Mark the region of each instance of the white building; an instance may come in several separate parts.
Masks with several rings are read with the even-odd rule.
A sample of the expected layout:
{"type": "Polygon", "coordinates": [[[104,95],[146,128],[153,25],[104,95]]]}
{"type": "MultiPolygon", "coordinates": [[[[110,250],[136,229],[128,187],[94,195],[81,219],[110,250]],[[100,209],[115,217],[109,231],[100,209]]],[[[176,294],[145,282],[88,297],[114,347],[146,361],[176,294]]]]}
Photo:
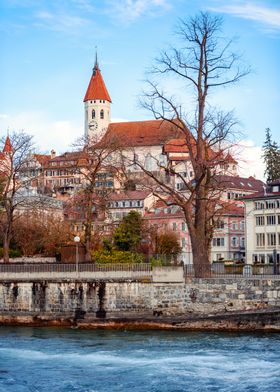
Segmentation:
{"type": "Polygon", "coordinates": [[[243,199],[245,203],[246,235],[247,259],[247,263],[256,263],[258,262],[267,264],[273,262],[273,252],[277,251],[277,260],[279,263],[280,257],[280,180],[271,183],[262,191],[252,195],[246,196],[243,199]]]}

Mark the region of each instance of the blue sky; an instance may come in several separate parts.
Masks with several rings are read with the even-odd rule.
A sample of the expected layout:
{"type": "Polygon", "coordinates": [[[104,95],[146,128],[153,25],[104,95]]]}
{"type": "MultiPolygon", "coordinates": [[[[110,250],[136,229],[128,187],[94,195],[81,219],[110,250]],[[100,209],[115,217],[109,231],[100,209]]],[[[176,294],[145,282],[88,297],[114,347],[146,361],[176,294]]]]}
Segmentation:
{"type": "Polygon", "coordinates": [[[253,1],[237,0],[228,1],[216,0],[32,0],[0,0],[0,34],[1,38],[0,67],[0,135],[6,134],[7,129],[23,129],[34,135],[38,147],[43,153],[53,148],[61,152],[83,133],[83,98],[90,78],[97,45],[101,70],[113,102],[112,109],[112,120],[141,120],[151,118],[151,114],[139,108],[138,97],[144,86],[145,72],[161,49],[176,41],[173,31],[179,17],[186,18],[202,10],[209,10],[224,17],[224,34],[230,38],[236,36],[235,46],[254,71],[244,80],[233,88],[223,89],[216,93],[213,101],[226,109],[233,109],[240,120],[245,137],[246,156],[255,159],[259,156],[265,128],[269,125],[275,139],[279,141],[280,80],[279,76],[280,58],[280,0],[253,1]]]}

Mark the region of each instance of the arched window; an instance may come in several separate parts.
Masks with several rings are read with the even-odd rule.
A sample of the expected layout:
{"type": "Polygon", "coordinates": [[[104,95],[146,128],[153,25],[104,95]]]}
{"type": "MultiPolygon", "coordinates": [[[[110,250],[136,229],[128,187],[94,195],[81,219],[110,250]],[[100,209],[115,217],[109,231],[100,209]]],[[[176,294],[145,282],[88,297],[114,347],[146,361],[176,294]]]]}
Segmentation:
{"type": "Polygon", "coordinates": [[[95,110],[93,108],[92,113],[92,119],[96,118],[95,117],[95,110]]]}
{"type": "Polygon", "coordinates": [[[104,119],[104,111],[103,108],[100,112],[100,119],[104,119]]]}

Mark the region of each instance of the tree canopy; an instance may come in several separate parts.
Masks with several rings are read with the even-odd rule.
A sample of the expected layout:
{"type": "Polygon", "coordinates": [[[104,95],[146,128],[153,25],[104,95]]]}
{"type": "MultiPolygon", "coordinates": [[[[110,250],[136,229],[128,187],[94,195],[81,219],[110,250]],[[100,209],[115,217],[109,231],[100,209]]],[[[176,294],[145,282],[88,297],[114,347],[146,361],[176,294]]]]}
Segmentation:
{"type": "Polygon", "coordinates": [[[264,175],[265,174],[267,181],[268,182],[276,180],[280,178],[280,149],[278,144],[273,139],[272,141],[272,136],[270,128],[266,128],[265,139],[265,141],[263,145],[263,158],[266,166],[264,175]]]}

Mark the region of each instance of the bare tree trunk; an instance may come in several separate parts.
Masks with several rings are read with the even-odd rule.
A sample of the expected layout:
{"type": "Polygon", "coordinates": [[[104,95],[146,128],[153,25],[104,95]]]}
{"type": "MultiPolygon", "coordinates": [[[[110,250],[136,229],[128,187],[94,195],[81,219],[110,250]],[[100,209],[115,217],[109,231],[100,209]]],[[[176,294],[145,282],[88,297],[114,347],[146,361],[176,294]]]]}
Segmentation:
{"type": "Polygon", "coordinates": [[[86,214],[85,229],[85,246],[86,250],[85,257],[85,261],[90,262],[91,262],[91,250],[92,234],[91,230],[92,216],[92,206],[93,208],[92,197],[93,192],[91,189],[87,195],[87,198],[86,214]]]}
{"type": "Polygon", "coordinates": [[[85,256],[85,261],[90,262],[91,262],[91,222],[87,221],[85,224],[85,247],[86,251],[85,256]]]}
{"type": "Polygon", "coordinates": [[[4,263],[9,263],[9,250],[11,237],[10,232],[10,226],[8,222],[6,227],[4,231],[3,246],[3,259],[4,263]]]}
{"type": "Polygon", "coordinates": [[[203,243],[205,242],[200,240],[199,236],[196,237],[198,238],[193,239],[192,244],[193,262],[195,274],[196,279],[197,278],[206,278],[211,276],[211,267],[208,256],[208,247],[203,243]]]}

